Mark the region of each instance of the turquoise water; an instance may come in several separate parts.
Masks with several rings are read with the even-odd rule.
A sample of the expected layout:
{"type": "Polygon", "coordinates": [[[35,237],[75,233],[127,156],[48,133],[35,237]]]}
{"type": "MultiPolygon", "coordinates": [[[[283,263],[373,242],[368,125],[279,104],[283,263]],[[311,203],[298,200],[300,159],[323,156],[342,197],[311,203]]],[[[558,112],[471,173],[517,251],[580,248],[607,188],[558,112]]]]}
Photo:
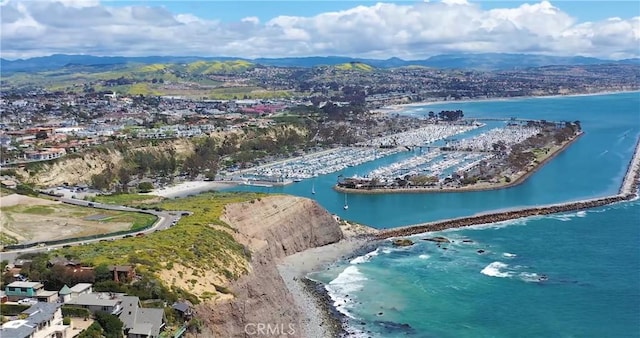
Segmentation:
{"type": "Polygon", "coordinates": [[[353,318],[349,322],[356,337],[623,337],[640,337],[640,234],[639,219],[640,205],[637,201],[582,212],[507,222],[501,224],[411,237],[417,243],[408,248],[394,248],[388,241],[372,253],[312,276],[316,280],[323,281],[340,309],[353,318]],[[445,236],[454,242],[437,247],[436,243],[420,240],[435,235],[445,236]],[[481,255],[477,250],[486,250],[481,255]]]}
{"type": "MultiPolygon", "coordinates": [[[[312,277],[325,283],[339,310],[354,318],[349,320],[352,336],[396,337],[640,337],[640,201],[634,201],[580,212],[525,219],[413,237],[417,244],[407,248],[395,248],[386,242],[369,254],[335,266],[312,277]],[[438,245],[420,239],[437,235],[448,236],[454,243],[438,245]]],[[[330,211],[344,217],[380,228],[384,228],[521,206],[545,204],[613,194],[617,192],[640,133],[640,92],[611,95],[528,99],[459,103],[413,108],[408,114],[426,114],[429,110],[462,109],[468,117],[512,117],[554,120],[580,120],[586,133],[581,139],[519,186],[504,190],[472,193],[385,195],[348,195],[350,210],[342,210],[344,196],[330,189],[338,175],[362,174],[386,162],[413,155],[406,153],[314,179],[317,195],[310,194],[312,181],[303,182],[282,188],[252,188],[260,191],[281,192],[314,198],[330,211]]]]}
{"type": "Polygon", "coordinates": [[[640,133],[640,92],[611,95],[549,98],[534,98],[513,100],[453,103],[412,109],[408,114],[427,114],[429,110],[438,111],[445,109],[462,109],[467,117],[512,117],[537,119],[581,121],[585,135],[521,185],[498,191],[434,194],[348,195],[349,210],[342,209],[345,197],[332,189],[339,175],[349,176],[365,174],[381,165],[416,155],[410,152],[405,152],[309,180],[282,187],[263,188],[249,187],[239,187],[233,189],[284,193],[313,198],[331,212],[345,218],[379,228],[386,228],[509,208],[545,204],[609,195],[617,192],[640,133]],[[315,185],[316,195],[311,195],[312,185],[315,185]]]}

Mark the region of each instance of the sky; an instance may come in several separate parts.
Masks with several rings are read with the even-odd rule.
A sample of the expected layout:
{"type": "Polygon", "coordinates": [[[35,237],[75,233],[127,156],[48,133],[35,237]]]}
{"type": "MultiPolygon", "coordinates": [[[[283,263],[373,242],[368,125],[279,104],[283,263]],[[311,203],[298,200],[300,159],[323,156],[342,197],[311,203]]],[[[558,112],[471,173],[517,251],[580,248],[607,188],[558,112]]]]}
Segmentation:
{"type": "Polygon", "coordinates": [[[500,1],[446,0],[377,2],[356,0],[331,1],[325,0],[273,1],[240,0],[144,1],[95,0],[0,0],[0,57],[8,59],[26,58],[56,54],[83,54],[105,56],[141,56],[160,55],[183,56],[225,56],[249,58],[269,57],[342,56],[382,59],[397,57],[405,59],[423,59],[437,54],[499,52],[567,56],[587,56],[608,59],[640,58],[640,1],[500,1]]]}

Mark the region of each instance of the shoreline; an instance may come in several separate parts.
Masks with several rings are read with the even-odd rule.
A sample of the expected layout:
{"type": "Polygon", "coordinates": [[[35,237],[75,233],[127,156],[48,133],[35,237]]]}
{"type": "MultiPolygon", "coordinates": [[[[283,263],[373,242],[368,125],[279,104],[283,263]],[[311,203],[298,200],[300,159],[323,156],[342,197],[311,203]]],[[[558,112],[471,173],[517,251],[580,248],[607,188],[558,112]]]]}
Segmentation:
{"type": "Polygon", "coordinates": [[[380,189],[381,188],[367,189],[357,189],[340,187],[334,184],[334,190],[344,193],[359,194],[396,194],[419,193],[460,193],[497,190],[506,189],[517,186],[523,183],[536,172],[557,156],[566,150],[571,145],[583,136],[585,132],[581,132],[565,143],[559,148],[545,158],[530,170],[520,175],[514,180],[508,183],[501,183],[482,186],[469,186],[457,188],[443,188],[443,189],[428,187],[402,188],[380,189]]]}
{"type": "MultiPolygon", "coordinates": [[[[605,197],[588,199],[571,202],[565,202],[542,206],[506,210],[471,216],[438,221],[385,230],[380,230],[374,235],[363,240],[363,244],[349,252],[343,251],[342,257],[335,257],[334,264],[348,258],[363,254],[365,248],[370,249],[379,245],[380,241],[395,237],[403,237],[454,228],[458,228],[510,220],[520,218],[588,209],[631,200],[639,198],[640,178],[640,137],[636,143],[635,151],[627,166],[627,170],[617,194],[605,197]]],[[[336,337],[348,334],[348,329],[346,318],[336,309],[323,284],[312,281],[306,282],[309,286],[304,290],[303,301],[313,305],[315,313],[303,310],[304,315],[308,317],[320,313],[323,318],[330,318],[332,325],[337,328],[339,322],[341,327],[335,331],[323,331],[323,335],[317,335],[313,337],[336,337]]],[[[313,258],[317,257],[310,249],[297,254],[313,258]]],[[[317,265],[315,272],[329,265],[317,265]]],[[[312,322],[305,321],[309,326],[312,322]]]]}
{"type": "Polygon", "coordinates": [[[631,200],[639,197],[638,191],[640,183],[640,138],[636,143],[634,154],[631,159],[625,175],[617,194],[603,197],[587,199],[569,202],[564,202],[547,205],[537,206],[504,211],[450,219],[419,224],[385,230],[383,230],[375,237],[382,239],[413,235],[422,233],[469,226],[492,223],[527,217],[567,212],[576,211],[593,208],[631,200]]]}
{"type": "Polygon", "coordinates": [[[416,102],[401,104],[393,104],[370,110],[373,113],[379,113],[383,114],[388,113],[398,113],[409,108],[433,105],[461,103],[469,103],[491,101],[503,101],[525,99],[532,99],[539,98],[543,99],[548,98],[573,97],[608,95],[630,93],[640,93],[640,89],[636,89],[632,90],[620,90],[614,91],[608,90],[590,93],[555,94],[553,95],[535,95],[511,97],[474,98],[457,100],[440,100],[416,102]]]}
{"type": "Polygon", "coordinates": [[[325,288],[325,284],[313,280],[307,277],[310,273],[323,270],[336,263],[346,260],[376,244],[371,235],[359,235],[345,238],[338,242],[320,247],[311,248],[286,257],[277,265],[277,269],[302,316],[301,321],[303,325],[300,337],[324,337],[331,338],[344,336],[347,332],[343,315],[334,307],[333,301],[325,288]]]}

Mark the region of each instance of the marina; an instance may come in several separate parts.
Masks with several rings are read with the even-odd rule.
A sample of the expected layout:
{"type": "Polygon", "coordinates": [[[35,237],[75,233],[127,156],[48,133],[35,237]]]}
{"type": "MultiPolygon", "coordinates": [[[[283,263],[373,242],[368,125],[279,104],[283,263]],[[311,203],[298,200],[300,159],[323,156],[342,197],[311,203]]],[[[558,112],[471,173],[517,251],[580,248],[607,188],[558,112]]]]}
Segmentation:
{"type": "MultiPolygon", "coordinates": [[[[259,181],[276,182],[280,185],[299,182],[303,180],[340,171],[346,168],[353,167],[385,157],[410,150],[414,147],[419,147],[445,140],[454,136],[458,136],[483,126],[482,124],[473,124],[465,125],[440,123],[409,131],[375,138],[368,142],[360,143],[350,147],[339,147],[268,164],[234,173],[227,173],[234,176],[233,180],[244,182],[259,181]]],[[[420,165],[420,159],[414,159],[416,168],[420,165]]]]}

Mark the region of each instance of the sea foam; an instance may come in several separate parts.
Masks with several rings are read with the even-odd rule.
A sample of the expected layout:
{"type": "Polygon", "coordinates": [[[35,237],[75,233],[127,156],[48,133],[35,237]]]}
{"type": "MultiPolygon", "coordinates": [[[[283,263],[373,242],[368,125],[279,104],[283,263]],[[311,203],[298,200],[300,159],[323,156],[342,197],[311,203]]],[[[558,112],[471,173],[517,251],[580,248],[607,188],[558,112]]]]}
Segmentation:
{"type": "Polygon", "coordinates": [[[355,318],[347,309],[353,305],[353,293],[362,290],[363,286],[363,282],[367,280],[367,279],[358,269],[355,265],[350,265],[332,281],[324,287],[326,288],[328,294],[333,301],[333,305],[338,311],[351,318],[355,318]]]}
{"type": "Polygon", "coordinates": [[[371,260],[371,259],[379,254],[379,248],[377,248],[377,249],[362,256],[357,257],[351,260],[350,263],[351,264],[359,264],[367,262],[371,260]]]}
{"type": "Polygon", "coordinates": [[[499,270],[504,269],[508,267],[508,265],[504,263],[497,261],[488,265],[484,268],[481,271],[482,274],[493,277],[498,277],[503,278],[510,277],[512,273],[508,272],[503,272],[499,270]]]}

